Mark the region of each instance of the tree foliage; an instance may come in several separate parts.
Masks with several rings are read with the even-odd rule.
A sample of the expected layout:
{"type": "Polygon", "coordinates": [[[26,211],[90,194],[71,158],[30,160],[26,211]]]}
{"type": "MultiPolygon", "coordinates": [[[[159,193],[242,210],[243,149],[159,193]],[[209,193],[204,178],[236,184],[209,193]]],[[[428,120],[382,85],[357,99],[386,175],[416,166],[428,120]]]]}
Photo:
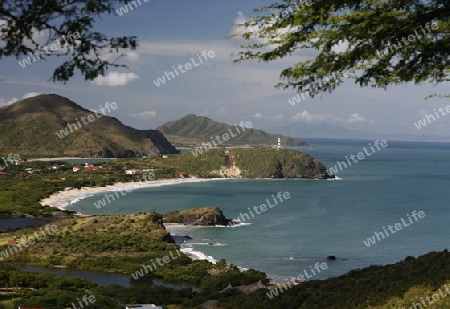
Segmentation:
{"type": "Polygon", "coordinates": [[[409,82],[420,83],[425,82],[440,83],[449,80],[450,36],[450,0],[384,0],[380,1],[368,0],[353,0],[349,1],[331,0],[284,0],[280,3],[276,3],[255,10],[255,15],[245,22],[236,25],[236,32],[231,36],[243,38],[249,42],[239,47],[240,51],[234,55],[235,62],[254,60],[269,62],[288,56],[302,56],[300,61],[282,71],[280,76],[282,80],[276,87],[284,89],[292,88],[298,91],[309,91],[312,97],[318,89],[331,92],[343,82],[343,77],[353,78],[358,85],[385,88],[389,85],[409,82]],[[305,58],[308,53],[312,57],[305,58]]]}
{"type": "Polygon", "coordinates": [[[128,2],[128,0],[6,0],[0,2],[0,39],[2,43],[0,47],[0,57],[13,56],[18,57],[24,55],[36,54],[45,56],[50,54],[42,51],[54,42],[64,42],[64,48],[49,55],[65,56],[66,60],[53,73],[53,81],[67,82],[77,70],[84,76],[85,80],[92,80],[100,74],[104,74],[108,67],[125,67],[117,62],[119,55],[114,61],[104,56],[108,53],[119,52],[123,49],[130,49],[134,50],[137,46],[137,41],[135,36],[110,37],[102,33],[93,30],[95,23],[101,16],[114,14],[114,5],[118,7],[128,2]]]}

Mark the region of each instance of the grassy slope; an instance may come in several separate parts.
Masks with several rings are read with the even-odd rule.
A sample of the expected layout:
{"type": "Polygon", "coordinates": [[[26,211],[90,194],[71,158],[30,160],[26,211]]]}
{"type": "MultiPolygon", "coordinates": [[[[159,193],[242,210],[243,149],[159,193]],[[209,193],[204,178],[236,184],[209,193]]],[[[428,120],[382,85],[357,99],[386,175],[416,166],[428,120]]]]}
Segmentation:
{"type": "MultiPolygon", "coordinates": [[[[57,233],[44,239],[27,250],[13,256],[12,261],[31,262],[32,264],[50,266],[60,265],[75,268],[82,268],[113,271],[123,271],[141,263],[144,258],[153,258],[164,252],[176,249],[168,233],[157,223],[161,218],[154,213],[126,216],[106,216],[64,219],[53,222],[58,228],[57,233]],[[128,261],[127,265],[102,264],[92,262],[97,258],[102,259],[109,256],[128,261]]],[[[23,241],[28,235],[32,235],[33,228],[13,233],[23,241]]]]}

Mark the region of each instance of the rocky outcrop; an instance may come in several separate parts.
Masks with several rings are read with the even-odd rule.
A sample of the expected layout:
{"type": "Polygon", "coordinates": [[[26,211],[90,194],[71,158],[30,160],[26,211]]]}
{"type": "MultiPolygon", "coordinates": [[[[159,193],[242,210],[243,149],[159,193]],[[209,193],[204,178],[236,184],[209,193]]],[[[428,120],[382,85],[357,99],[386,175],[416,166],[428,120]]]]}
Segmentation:
{"type": "Polygon", "coordinates": [[[241,178],[241,171],[236,165],[234,161],[233,164],[230,166],[223,166],[219,169],[221,170],[213,170],[212,173],[215,174],[222,176],[220,177],[231,178],[241,178]]]}
{"type": "Polygon", "coordinates": [[[226,225],[230,224],[231,220],[227,219],[223,213],[220,208],[211,206],[212,207],[202,207],[187,209],[188,210],[176,211],[170,212],[163,216],[163,223],[174,223],[190,225],[215,226],[213,225],[226,225]]]}

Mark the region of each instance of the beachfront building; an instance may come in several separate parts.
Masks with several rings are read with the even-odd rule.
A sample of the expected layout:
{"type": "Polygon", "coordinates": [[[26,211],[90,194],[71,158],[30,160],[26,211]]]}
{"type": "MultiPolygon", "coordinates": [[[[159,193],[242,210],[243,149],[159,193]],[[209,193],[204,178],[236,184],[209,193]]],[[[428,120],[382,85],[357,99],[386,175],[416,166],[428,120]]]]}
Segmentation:
{"type": "Polygon", "coordinates": [[[126,172],[126,174],[131,175],[142,174],[143,172],[143,170],[142,169],[132,168],[131,169],[127,169],[126,172]]]}
{"type": "Polygon", "coordinates": [[[151,309],[149,308],[156,309],[163,309],[162,307],[154,305],[155,304],[129,304],[131,305],[126,305],[125,309],[151,309]]]}

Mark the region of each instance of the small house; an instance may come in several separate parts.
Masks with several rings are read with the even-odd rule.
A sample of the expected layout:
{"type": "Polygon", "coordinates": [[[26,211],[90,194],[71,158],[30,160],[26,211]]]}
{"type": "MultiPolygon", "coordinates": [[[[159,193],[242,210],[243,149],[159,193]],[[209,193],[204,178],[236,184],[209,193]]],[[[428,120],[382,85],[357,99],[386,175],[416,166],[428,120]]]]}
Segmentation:
{"type": "Polygon", "coordinates": [[[134,168],[126,170],[126,174],[129,175],[134,175],[143,173],[143,170],[141,169],[134,168]]]}
{"type": "Polygon", "coordinates": [[[128,304],[130,305],[126,305],[125,309],[151,309],[149,308],[156,309],[163,309],[162,307],[154,305],[155,304],[128,304]]]}

